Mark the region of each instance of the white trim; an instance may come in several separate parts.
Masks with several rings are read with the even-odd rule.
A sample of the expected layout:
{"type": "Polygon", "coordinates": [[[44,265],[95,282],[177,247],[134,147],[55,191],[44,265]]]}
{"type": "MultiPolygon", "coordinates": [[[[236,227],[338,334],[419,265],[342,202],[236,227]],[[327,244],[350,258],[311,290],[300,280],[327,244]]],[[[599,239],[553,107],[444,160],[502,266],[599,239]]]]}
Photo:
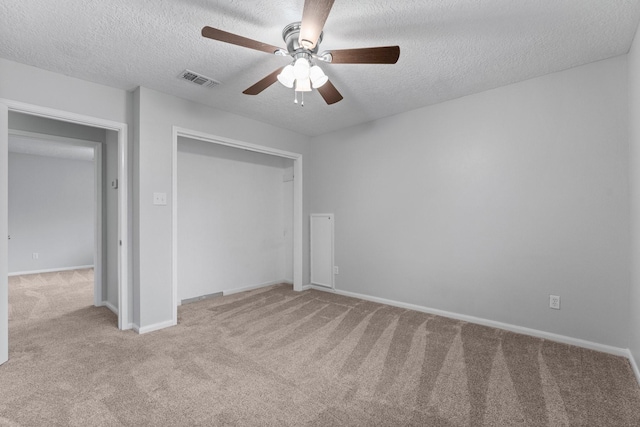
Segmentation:
{"type": "Polygon", "coordinates": [[[101,142],[92,140],[58,136],[56,135],[45,134],[37,132],[27,131],[15,129],[9,129],[8,133],[10,135],[49,140],[51,141],[64,143],[78,147],[83,147],[94,148],[97,144],[101,144],[101,142]]]}
{"type": "Polygon", "coordinates": [[[339,290],[333,290],[323,287],[308,285],[311,289],[338,294],[397,307],[403,308],[450,318],[467,322],[509,331],[517,333],[571,345],[624,357],[629,357],[629,350],[566,336],[538,330],[504,323],[496,321],[426,307],[357,293],[339,290]]]}
{"type": "MultiPolygon", "coordinates": [[[[303,271],[303,184],[302,154],[290,152],[269,147],[231,139],[184,128],[173,126],[172,131],[172,305],[173,309],[171,326],[177,324],[177,308],[180,303],[178,299],[177,232],[178,205],[177,172],[177,157],[178,137],[184,137],[240,149],[277,156],[294,160],[293,231],[293,286],[296,291],[302,291],[303,271]]],[[[229,291],[223,294],[229,295],[229,291]]]]}
{"type": "Polygon", "coordinates": [[[300,154],[294,161],[294,192],[293,233],[293,289],[301,292],[303,284],[303,195],[303,158],[300,154]]]}
{"type": "Polygon", "coordinates": [[[0,241],[0,366],[9,360],[8,318],[8,239],[3,238],[8,235],[8,126],[8,108],[0,98],[0,207],[0,241]]]}
{"type": "Polygon", "coordinates": [[[335,275],[334,271],[335,267],[335,260],[334,256],[335,252],[335,245],[334,241],[335,237],[335,227],[334,229],[335,217],[333,213],[315,213],[310,215],[310,248],[313,248],[313,244],[314,240],[313,235],[313,218],[328,217],[330,221],[331,231],[331,271],[330,275],[331,279],[331,284],[314,283],[313,273],[314,259],[313,255],[310,250],[310,279],[311,285],[321,286],[322,287],[331,289],[335,289],[335,275]]]}
{"type": "Polygon", "coordinates": [[[175,126],[173,126],[173,132],[174,136],[180,136],[218,144],[240,149],[287,158],[295,160],[303,156],[300,154],[269,147],[232,139],[175,126]]]}
{"type": "Polygon", "coordinates": [[[131,324],[129,318],[129,283],[128,279],[129,271],[129,230],[128,221],[129,217],[128,182],[128,128],[126,124],[123,124],[123,128],[118,131],[118,224],[118,279],[118,307],[123,309],[118,311],[118,326],[120,330],[131,329],[131,324]]]}
{"type": "MultiPolygon", "coordinates": [[[[129,307],[128,296],[129,292],[128,271],[128,246],[129,242],[128,219],[128,124],[104,119],[46,107],[0,98],[0,103],[4,104],[12,111],[46,118],[116,131],[118,135],[118,179],[119,183],[118,216],[118,238],[123,243],[119,247],[119,258],[118,263],[119,275],[118,298],[120,307],[129,307]]],[[[131,327],[128,317],[129,309],[122,309],[118,317],[118,329],[127,329],[131,327]]]]}
{"type": "Polygon", "coordinates": [[[103,306],[107,308],[115,314],[118,315],[119,313],[118,308],[116,307],[108,301],[102,301],[100,305],[101,306],[103,306]]]}
{"type": "Polygon", "coordinates": [[[640,386],[640,370],[630,349],[628,349],[627,352],[627,356],[631,365],[633,371],[635,375],[637,381],[640,386]]]}
{"type": "Polygon", "coordinates": [[[131,326],[133,330],[139,334],[144,334],[162,329],[177,325],[171,320],[169,321],[162,322],[142,327],[137,326],[139,325],[133,324],[131,326]]]}
{"type": "Polygon", "coordinates": [[[178,205],[177,158],[177,151],[178,137],[181,132],[179,130],[175,125],[172,128],[172,193],[171,197],[172,207],[172,321],[177,325],[177,307],[182,304],[178,297],[178,269],[177,265],[178,253],[178,241],[177,237],[178,233],[177,219],[178,213],[178,205]]]}
{"type": "Polygon", "coordinates": [[[48,118],[55,120],[61,120],[82,125],[90,125],[90,126],[119,131],[124,124],[126,128],[126,124],[109,120],[88,116],[66,111],[26,103],[7,99],[0,98],[0,103],[7,105],[10,111],[48,118]]]}
{"type": "MultiPolygon", "coordinates": [[[[47,273],[56,272],[85,269],[94,268],[94,272],[95,274],[95,269],[94,265],[82,265],[84,266],[62,267],[48,269],[34,270],[29,271],[13,272],[8,274],[8,276],[12,276],[27,275],[47,273]]],[[[98,302],[97,306],[101,306],[101,297],[99,302],[98,302]]]]}
{"type": "Polygon", "coordinates": [[[103,293],[103,272],[105,271],[103,263],[103,252],[102,248],[103,242],[103,234],[104,228],[102,223],[103,219],[102,211],[103,207],[102,198],[103,200],[102,183],[102,144],[98,143],[94,143],[94,191],[94,266],[94,305],[98,306],[102,303],[103,293]]]}
{"type": "Polygon", "coordinates": [[[222,292],[223,296],[232,295],[238,293],[252,290],[279,284],[292,284],[284,280],[275,280],[273,281],[265,282],[260,284],[231,289],[229,290],[225,290],[222,292]]]}

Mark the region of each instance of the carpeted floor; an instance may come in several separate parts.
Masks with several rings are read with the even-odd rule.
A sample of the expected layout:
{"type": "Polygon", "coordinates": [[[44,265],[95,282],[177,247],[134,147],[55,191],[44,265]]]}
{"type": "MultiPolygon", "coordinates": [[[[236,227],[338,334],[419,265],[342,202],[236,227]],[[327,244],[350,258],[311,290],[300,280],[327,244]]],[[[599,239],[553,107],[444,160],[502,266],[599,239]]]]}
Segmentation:
{"type": "Polygon", "coordinates": [[[316,291],[294,292],[289,285],[281,285],[180,306],[179,326],[143,335],[116,330],[116,318],[108,309],[92,307],[92,270],[10,277],[10,362],[0,367],[0,425],[17,426],[120,426],[263,425],[362,426],[523,426],[640,426],[640,391],[626,359],[454,320],[316,291]]]}

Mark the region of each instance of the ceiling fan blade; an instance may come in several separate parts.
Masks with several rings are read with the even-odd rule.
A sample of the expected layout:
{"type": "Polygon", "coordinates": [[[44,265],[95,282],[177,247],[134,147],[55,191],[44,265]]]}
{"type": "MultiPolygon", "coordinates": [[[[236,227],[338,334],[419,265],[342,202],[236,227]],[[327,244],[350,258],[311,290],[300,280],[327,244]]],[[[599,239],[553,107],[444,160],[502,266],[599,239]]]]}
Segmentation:
{"type": "Polygon", "coordinates": [[[320,94],[328,105],[336,103],[342,100],[344,98],[340,93],[331,82],[332,81],[327,81],[326,83],[317,89],[320,94]]]}
{"type": "Polygon", "coordinates": [[[243,94],[252,95],[257,95],[277,81],[278,74],[280,74],[284,67],[281,67],[273,72],[250,87],[243,92],[243,94]]]}
{"type": "Polygon", "coordinates": [[[204,37],[240,46],[273,54],[281,48],[271,45],[237,35],[218,29],[206,26],[202,30],[201,34],[204,37]]]}
{"type": "Polygon", "coordinates": [[[336,50],[329,51],[332,57],[331,63],[356,64],[394,64],[399,60],[400,50],[399,46],[387,46],[385,47],[361,48],[352,49],[336,50]]]}
{"type": "Polygon", "coordinates": [[[299,44],[307,49],[312,50],[316,45],[319,37],[323,29],[324,25],[332,7],[334,0],[306,0],[304,6],[299,37],[299,44]]]}

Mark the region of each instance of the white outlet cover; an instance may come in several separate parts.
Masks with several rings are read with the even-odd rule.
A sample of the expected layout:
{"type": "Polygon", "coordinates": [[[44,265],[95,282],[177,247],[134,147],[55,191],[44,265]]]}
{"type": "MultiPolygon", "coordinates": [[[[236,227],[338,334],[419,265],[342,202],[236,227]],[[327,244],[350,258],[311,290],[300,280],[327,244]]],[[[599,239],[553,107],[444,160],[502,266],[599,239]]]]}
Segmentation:
{"type": "Polygon", "coordinates": [[[153,192],[153,204],[156,205],[166,205],[167,203],[167,197],[166,193],[157,192],[153,192]]]}

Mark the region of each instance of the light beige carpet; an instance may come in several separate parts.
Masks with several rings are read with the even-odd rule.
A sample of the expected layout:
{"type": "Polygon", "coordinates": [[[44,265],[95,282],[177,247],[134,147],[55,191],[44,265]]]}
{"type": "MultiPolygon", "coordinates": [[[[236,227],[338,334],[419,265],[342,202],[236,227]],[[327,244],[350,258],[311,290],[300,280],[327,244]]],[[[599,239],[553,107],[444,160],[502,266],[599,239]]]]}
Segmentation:
{"type": "Polygon", "coordinates": [[[449,319],[316,291],[293,292],[290,286],[280,285],[235,295],[207,300],[179,307],[179,326],[143,335],[116,330],[116,317],[106,308],[92,308],[91,270],[17,277],[10,279],[10,362],[0,367],[0,425],[18,426],[91,425],[127,426],[230,425],[396,426],[409,425],[432,426],[640,426],[640,391],[626,359],[449,319]]]}

